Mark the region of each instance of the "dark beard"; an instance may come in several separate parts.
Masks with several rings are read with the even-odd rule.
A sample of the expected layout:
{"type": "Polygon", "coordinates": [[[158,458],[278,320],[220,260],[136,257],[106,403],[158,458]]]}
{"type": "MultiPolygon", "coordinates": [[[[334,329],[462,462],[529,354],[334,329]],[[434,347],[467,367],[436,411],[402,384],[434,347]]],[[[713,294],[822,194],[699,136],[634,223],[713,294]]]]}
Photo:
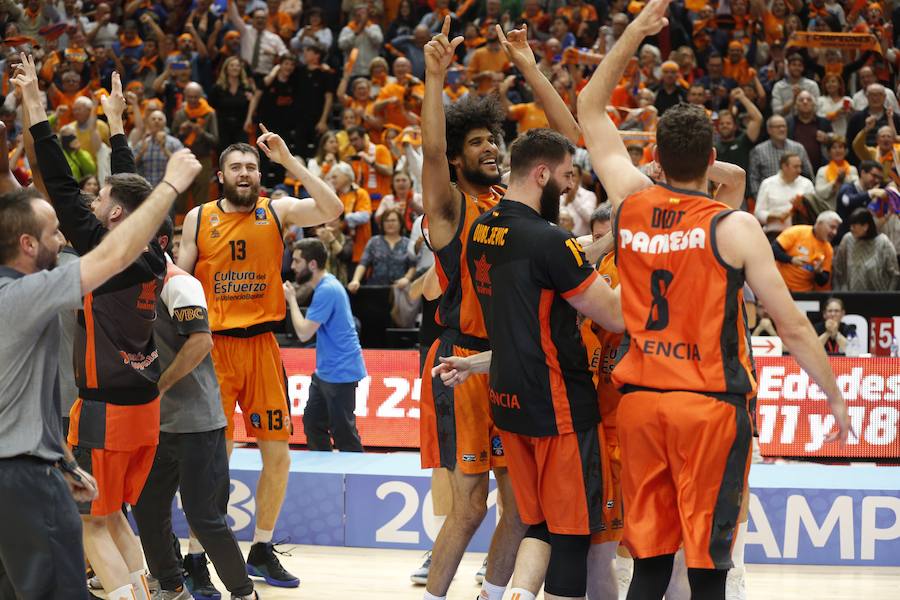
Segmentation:
{"type": "Polygon", "coordinates": [[[237,186],[238,185],[226,183],[223,184],[223,194],[225,199],[235,206],[244,207],[254,206],[259,196],[259,184],[252,184],[248,189],[248,195],[246,198],[241,196],[237,186]]]}
{"type": "Polygon", "coordinates": [[[51,252],[47,247],[40,243],[36,260],[36,265],[39,270],[52,270],[58,265],[58,253],[51,252]]]}
{"type": "Polygon", "coordinates": [[[549,222],[558,225],[560,206],[560,200],[561,190],[556,182],[550,179],[543,189],[540,198],[540,216],[549,222]]]}
{"type": "Polygon", "coordinates": [[[501,176],[498,169],[497,175],[488,175],[478,168],[471,169],[467,167],[463,167],[462,173],[466,181],[474,185],[481,186],[489,186],[496,185],[501,183],[501,176]]]}
{"type": "Polygon", "coordinates": [[[296,273],[295,282],[300,285],[303,285],[307,283],[311,280],[313,274],[309,268],[306,268],[301,272],[297,274],[296,273]]]}

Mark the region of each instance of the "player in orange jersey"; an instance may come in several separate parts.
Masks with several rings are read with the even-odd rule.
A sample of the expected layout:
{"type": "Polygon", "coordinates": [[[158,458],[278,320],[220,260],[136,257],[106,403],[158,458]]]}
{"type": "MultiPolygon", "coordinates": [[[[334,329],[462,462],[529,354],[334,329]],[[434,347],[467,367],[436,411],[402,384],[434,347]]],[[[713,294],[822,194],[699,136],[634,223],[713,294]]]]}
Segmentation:
{"type": "Polygon", "coordinates": [[[724,599],[725,584],[750,457],[750,421],[746,396],[756,389],[743,310],[742,288],[745,279],[770,312],[787,347],[827,396],[839,430],[826,438],[845,441],[850,429],[846,406],[825,355],[806,317],[797,310],[776,268],[765,236],[751,214],[733,210],[708,196],[709,170],[715,159],[712,127],[703,109],[687,106],[672,107],[659,121],[655,154],[668,183],[657,185],[633,166],[614,126],[603,110],[627,63],[645,37],[659,32],[666,25],[669,0],[651,0],[626,30],[580,95],[578,112],[594,168],[618,213],[616,217],[616,260],[619,267],[628,350],[613,372],[613,381],[625,391],[618,409],[617,426],[622,452],[622,485],[627,514],[623,541],[635,558],[635,572],[628,599],[662,599],[671,572],[673,555],[683,542],[692,598],[724,599]]]}
{"type": "Polygon", "coordinates": [[[284,587],[296,587],[300,581],[285,570],[273,552],[271,538],[286,491],[289,466],[288,440],[291,432],[291,413],[286,391],[284,370],[273,329],[285,316],[285,302],[280,273],[283,253],[282,228],[287,225],[306,227],[332,221],[343,212],[343,204],[331,188],[292,156],[281,136],[264,130],[256,143],[269,158],[284,167],[292,176],[302,181],[312,198],[300,199],[285,197],[273,201],[259,196],[260,175],[258,151],[248,144],[232,144],[220,155],[218,179],[224,185],[224,198],[194,208],[186,216],[177,266],[199,278],[205,290],[214,344],[212,355],[220,385],[227,426],[228,451],[233,448],[233,418],[236,402],[240,405],[247,433],[256,439],[264,462],[256,493],[256,530],[247,563],[251,575],[264,577],[269,584],[284,587]]]}

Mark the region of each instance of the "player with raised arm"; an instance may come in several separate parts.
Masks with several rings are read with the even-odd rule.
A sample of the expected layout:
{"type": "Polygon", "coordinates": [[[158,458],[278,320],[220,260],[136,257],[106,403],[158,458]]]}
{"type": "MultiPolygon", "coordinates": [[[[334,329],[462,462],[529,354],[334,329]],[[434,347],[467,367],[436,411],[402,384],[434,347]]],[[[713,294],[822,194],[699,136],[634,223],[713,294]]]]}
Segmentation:
{"type": "Polygon", "coordinates": [[[254,147],[241,143],[228,146],[220,156],[218,177],[224,188],[224,198],[193,208],[185,218],[177,266],[199,279],[204,289],[214,344],[212,355],[219,382],[227,424],[228,453],[233,449],[233,420],[236,403],[240,405],[247,434],[256,438],[264,463],[257,488],[256,529],[247,562],[249,573],[279,587],[297,587],[300,580],[285,570],[273,552],[272,535],[285,496],[290,462],[288,442],[291,431],[291,415],[280,352],[273,331],[285,317],[286,307],[280,277],[283,252],[283,227],[289,225],[308,227],[332,221],[343,212],[343,204],[328,184],[308,171],[301,161],[292,156],[282,137],[261,127],[263,132],[256,143],[269,159],[283,166],[296,179],[302,182],[312,197],[304,199],[285,197],[274,200],[260,197],[259,154],[254,147]]]}
{"type": "MultiPolygon", "coordinates": [[[[626,510],[624,542],[635,558],[635,572],[628,599],[662,598],[671,573],[673,555],[683,542],[693,598],[724,599],[727,570],[732,566],[731,550],[750,459],[750,420],[746,399],[756,388],[741,290],[745,280],[766,306],[789,350],[827,396],[838,430],[826,439],[846,441],[850,427],[846,406],[825,355],[806,317],[797,310],[776,268],[767,241],[755,218],[707,196],[715,158],[712,126],[704,110],[683,104],[669,109],[658,123],[656,156],[667,182],[656,184],[631,165],[616,128],[603,111],[628,62],[646,36],[657,34],[665,25],[669,0],[651,0],[624,32],[579,97],[579,117],[594,169],[618,211],[616,218],[616,261],[619,270],[628,349],[613,372],[613,381],[624,390],[616,418],[623,463],[623,493],[626,510]]],[[[743,177],[732,194],[743,197],[743,177]]],[[[719,199],[732,200],[730,191],[719,199]]]]}

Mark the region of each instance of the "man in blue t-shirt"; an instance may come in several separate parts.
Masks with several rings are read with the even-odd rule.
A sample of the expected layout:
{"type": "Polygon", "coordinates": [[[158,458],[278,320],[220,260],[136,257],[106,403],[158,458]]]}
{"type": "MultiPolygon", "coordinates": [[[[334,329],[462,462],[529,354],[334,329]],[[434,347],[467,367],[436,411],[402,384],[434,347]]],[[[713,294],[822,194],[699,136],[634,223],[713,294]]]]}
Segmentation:
{"type": "Polygon", "coordinates": [[[363,451],[353,412],[355,405],[355,392],[358,382],[366,377],[366,371],[347,292],[337,279],[326,271],[327,250],[319,239],[304,239],[294,244],[292,268],[297,275],[299,283],[312,282],[314,294],[305,318],[300,312],[292,283],[283,284],[296,335],[304,342],[317,334],[316,353],[316,365],[303,418],[304,429],[309,450],[320,451],[332,451],[333,445],[340,451],[363,451]]]}

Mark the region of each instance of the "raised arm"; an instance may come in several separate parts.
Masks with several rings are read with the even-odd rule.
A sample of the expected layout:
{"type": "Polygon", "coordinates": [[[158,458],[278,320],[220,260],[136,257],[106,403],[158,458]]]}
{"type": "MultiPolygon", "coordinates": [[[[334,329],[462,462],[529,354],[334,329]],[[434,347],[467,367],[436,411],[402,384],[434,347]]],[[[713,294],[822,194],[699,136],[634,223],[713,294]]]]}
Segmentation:
{"type": "Polygon", "coordinates": [[[745,170],[734,164],[716,160],[708,171],[708,176],[711,181],[719,185],[715,199],[726,204],[730,207],[736,209],[740,208],[745,198],[746,176],[745,170]]]}
{"type": "Polygon", "coordinates": [[[587,148],[590,154],[593,168],[607,192],[614,209],[628,196],[650,185],[652,181],[633,165],[617,129],[605,111],[613,91],[620,81],[628,63],[645,37],[659,32],[669,22],[665,16],[670,0],[651,0],[627,28],[597,69],[580,95],[578,101],[578,113],[587,148]]]}
{"type": "Polygon", "coordinates": [[[742,88],[736,87],[731,94],[733,99],[741,103],[747,112],[749,117],[749,121],[746,127],[746,135],[751,142],[756,143],[759,137],[763,121],[763,115],[757,106],[747,97],[742,88]]]}
{"type": "Polygon", "coordinates": [[[572,113],[552,84],[537,67],[535,58],[527,39],[527,24],[520,29],[515,29],[504,35],[502,27],[497,23],[496,29],[503,48],[510,60],[522,74],[536,96],[542,104],[551,128],[555,129],[567,137],[573,144],[577,144],[581,137],[581,130],[572,113]]]}
{"type": "Polygon", "coordinates": [[[284,140],[277,134],[267,131],[264,125],[260,124],[263,133],[256,142],[258,146],[268,158],[282,166],[295,178],[303,183],[311,198],[299,199],[289,197],[273,200],[272,206],[284,225],[290,224],[307,227],[329,222],[339,217],[344,211],[343,203],[331,187],[325,181],[311,173],[303,163],[292,155],[284,140]]]}
{"type": "MultiPolygon", "coordinates": [[[[115,72],[112,75],[111,93],[101,98],[101,104],[108,121],[110,132],[111,155],[110,160],[112,174],[127,173],[137,173],[135,158],[127,142],[124,131],[123,115],[125,110],[126,104],[125,98],[122,92],[122,87],[119,73],[115,72]]],[[[140,113],[140,107],[134,106],[135,113],[140,113]]]]}
{"type": "Polygon", "coordinates": [[[424,50],[426,63],[425,92],[422,110],[422,135],[423,167],[422,182],[424,207],[428,220],[430,244],[437,250],[449,243],[456,232],[460,215],[459,193],[451,183],[450,168],[446,155],[446,126],[442,95],[445,76],[449,67],[454,61],[455,49],[464,39],[460,36],[450,41],[448,36],[451,20],[448,15],[444,20],[440,33],[427,43],[424,50]]]}
{"type": "Polygon", "coordinates": [[[235,29],[241,33],[242,37],[246,34],[247,27],[240,15],[235,0],[227,0],[227,16],[229,21],[235,29]]]}

